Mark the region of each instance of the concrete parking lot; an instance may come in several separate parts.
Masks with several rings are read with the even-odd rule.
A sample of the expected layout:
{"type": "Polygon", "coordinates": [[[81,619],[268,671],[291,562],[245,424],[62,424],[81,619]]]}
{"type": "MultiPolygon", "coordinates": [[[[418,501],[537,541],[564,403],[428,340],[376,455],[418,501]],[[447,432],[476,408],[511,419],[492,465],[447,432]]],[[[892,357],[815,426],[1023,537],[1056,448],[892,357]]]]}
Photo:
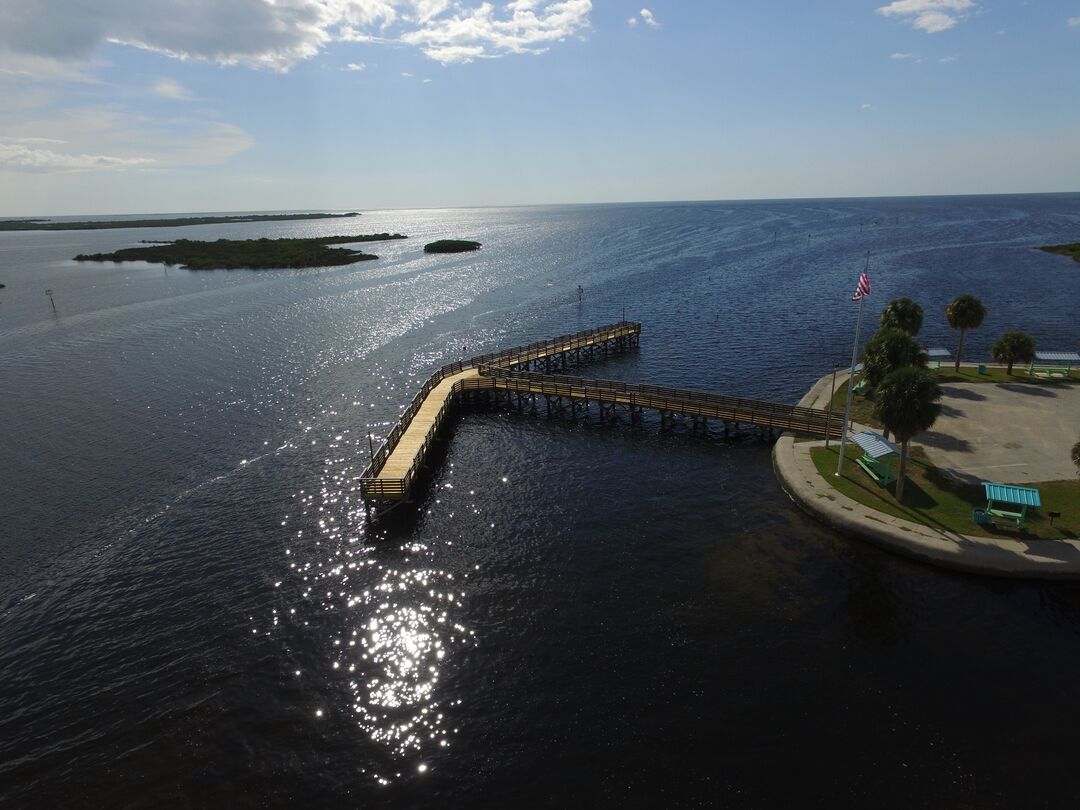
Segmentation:
{"type": "Polygon", "coordinates": [[[1020,484],[1074,478],[1078,471],[1070,458],[1070,449],[1080,437],[1080,385],[1059,383],[1036,384],[1018,383],[957,383],[943,385],[942,412],[931,431],[918,435],[914,441],[924,447],[933,464],[949,470],[958,478],[1020,484]]]}

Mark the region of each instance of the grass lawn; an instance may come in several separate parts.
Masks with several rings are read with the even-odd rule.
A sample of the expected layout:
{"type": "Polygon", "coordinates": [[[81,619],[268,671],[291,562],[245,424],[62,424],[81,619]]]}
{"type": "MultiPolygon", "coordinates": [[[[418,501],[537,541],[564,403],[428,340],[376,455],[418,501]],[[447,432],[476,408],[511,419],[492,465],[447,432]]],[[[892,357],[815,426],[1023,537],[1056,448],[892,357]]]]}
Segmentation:
{"type": "MultiPolygon", "coordinates": [[[[855,422],[877,428],[882,428],[882,424],[876,415],[876,407],[872,400],[853,393],[852,396],[851,419],[855,422]]],[[[840,421],[843,417],[847,390],[846,385],[842,385],[834,394],[832,402],[832,409],[833,417],[840,421]]]]}
{"type": "MultiPolygon", "coordinates": [[[[822,477],[845,495],[878,511],[937,528],[969,535],[1000,538],[1080,539],[1080,480],[1056,481],[1028,485],[1040,490],[1043,508],[1028,512],[1027,528],[1022,532],[1014,530],[987,530],[972,521],[972,509],[985,506],[985,495],[980,484],[966,484],[953,480],[929,462],[922,448],[912,447],[903,505],[895,501],[895,483],[886,488],[879,487],[855,462],[862,452],[857,446],[848,446],[843,476],[835,477],[839,445],[811,448],[812,459],[822,477]],[[1051,528],[1046,515],[1048,510],[1063,512],[1051,528]]],[[[893,458],[894,472],[900,461],[893,458]]]]}
{"type": "Polygon", "coordinates": [[[965,383],[1019,383],[1042,384],[1080,383],[1080,375],[1075,368],[1069,378],[1056,377],[1052,378],[1042,377],[1035,377],[1028,374],[1026,365],[1016,364],[1012,376],[1008,375],[1005,368],[999,367],[987,366],[985,374],[979,374],[977,367],[968,367],[962,366],[959,373],[954,372],[951,365],[943,365],[939,373],[939,382],[943,384],[964,382],[965,383]]]}

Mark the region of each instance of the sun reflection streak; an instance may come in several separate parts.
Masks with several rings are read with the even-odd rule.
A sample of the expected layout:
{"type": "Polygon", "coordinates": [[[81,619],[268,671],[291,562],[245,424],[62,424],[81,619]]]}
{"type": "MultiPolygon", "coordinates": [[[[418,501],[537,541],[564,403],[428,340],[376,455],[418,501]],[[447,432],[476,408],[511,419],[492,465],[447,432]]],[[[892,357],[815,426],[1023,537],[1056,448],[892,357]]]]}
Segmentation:
{"type": "Polygon", "coordinates": [[[460,622],[465,594],[453,573],[433,566],[440,545],[409,538],[396,548],[388,537],[371,537],[359,492],[359,477],[368,456],[367,432],[339,428],[316,440],[324,451],[318,488],[301,490],[281,522],[288,539],[283,559],[290,573],[282,595],[293,593],[294,603],[274,613],[274,627],[284,620],[314,636],[317,646],[326,651],[319,662],[292,676],[303,681],[308,711],[323,724],[334,716],[349,716],[367,739],[394,761],[410,760],[410,767],[374,766],[369,774],[382,784],[399,770],[412,775],[427,773],[432,755],[449,747],[454,730],[451,710],[460,711],[461,700],[450,700],[444,693],[445,670],[455,652],[474,643],[474,633],[460,622]]]}

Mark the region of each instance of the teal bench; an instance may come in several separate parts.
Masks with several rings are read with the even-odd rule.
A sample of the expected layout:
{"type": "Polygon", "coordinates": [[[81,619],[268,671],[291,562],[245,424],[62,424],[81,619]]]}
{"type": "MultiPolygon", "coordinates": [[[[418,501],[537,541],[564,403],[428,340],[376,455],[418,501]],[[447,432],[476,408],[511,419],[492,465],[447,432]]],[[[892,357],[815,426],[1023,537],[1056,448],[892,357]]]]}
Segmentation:
{"type": "Polygon", "coordinates": [[[1026,528],[1024,517],[1021,513],[994,509],[974,509],[972,513],[973,522],[978,525],[987,526],[997,529],[1010,528],[1021,530],[1026,528]],[[994,516],[1007,518],[1007,522],[1003,523],[993,520],[994,516]]]}
{"type": "Polygon", "coordinates": [[[1071,373],[1071,368],[1066,366],[1037,366],[1033,365],[1029,367],[1029,374],[1045,374],[1049,376],[1055,376],[1068,377],[1071,373]]]}
{"type": "MultiPolygon", "coordinates": [[[[1026,525],[1024,513],[1007,510],[993,508],[984,510],[988,516],[1005,518],[1018,529],[1023,529],[1026,525]]],[[[998,525],[996,522],[994,525],[998,525]]]]}
{"type": "Polygon", "coordinates": [[[880,462],[865,453],[861,458],[857,459],[857,463],[879,486],[884,487],[896,480],[895,476],[892,471],[889,465],[880,462]]]}

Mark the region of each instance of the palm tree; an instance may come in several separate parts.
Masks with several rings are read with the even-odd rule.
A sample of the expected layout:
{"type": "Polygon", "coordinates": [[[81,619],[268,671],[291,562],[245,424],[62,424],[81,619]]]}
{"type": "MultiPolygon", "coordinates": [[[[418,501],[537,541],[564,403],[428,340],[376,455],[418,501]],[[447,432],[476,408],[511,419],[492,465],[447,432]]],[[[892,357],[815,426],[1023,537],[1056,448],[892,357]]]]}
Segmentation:
{"type": "Polygon", "coordinates": [[[875,390],[888,374],[901,367],[911,365],[925,365],[927,358],[925,350],[909,333],[899,328],[891,327],[882,327],[868,343],[863,354],[864,376],[871,391],[875,390]]]}
{"type": "Polygon", "coordinates": [[[880,326],[884,328],[888,327],[900,329],[913,337],[920,331],[923,321],[923,310],[921,306],[909,298],[905,297],[891,301],[882,312],[880,318],[880,326]]]}
{"type": "Polygon", "coordinates": [[[986,310],[980,300],[969,294],[964,294],[959,296],[946,307],[945,314],[950,327],[960,330],[960,336],[955,365],[955,372],[959,374],[959,369],[965,333],[967,330],[978,328],[986,317],[986,310]]]}
{"type": "Polygon", "coordinates": [[[1020,331],[1011,331],[1003,334],[991,349],[992,358],[999,362],[1005,362],[1007,366],[1007,374],[1012,375],[1014,361],[1029,362],[1034,359],[1035,342],[1031,335],[1020,331]]]}
{"type": "Polygon", "coordinates": [[[896,488],[896,499],[902,502],[909,449],[909,442],[914,435],[931,428],[940,412],[939,401],[942,394],[935,375],[924,367],[908,366],[893,371],[882,382],[875,395],[878,412],[884,425],[892,432],[901,444],[901,456],[896,488]]]}

